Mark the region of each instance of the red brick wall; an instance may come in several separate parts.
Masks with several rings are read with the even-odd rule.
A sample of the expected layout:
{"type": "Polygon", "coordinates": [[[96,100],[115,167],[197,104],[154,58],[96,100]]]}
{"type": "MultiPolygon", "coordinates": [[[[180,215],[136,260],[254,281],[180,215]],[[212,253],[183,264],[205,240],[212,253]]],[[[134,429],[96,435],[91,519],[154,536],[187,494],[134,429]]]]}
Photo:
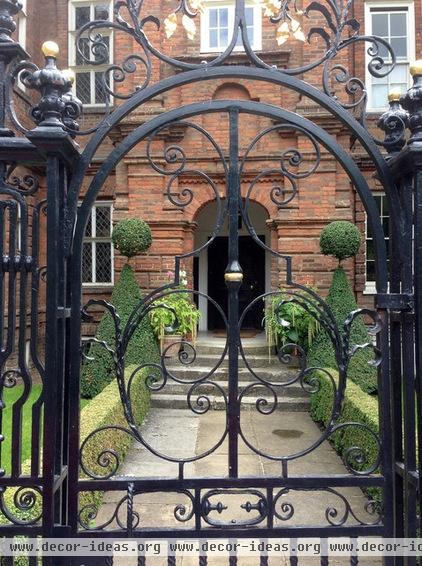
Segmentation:
{"type": "MultiPolygon", "coordinates": [[[[173,192],[191,188],[194,192],[193,202],[183,209],[171,205],[165,193],[168,176],[155,172],[146,158],[146,145],[143,141],[130,151],[118,165],[98,198],[114,199],[114,219],[119,220],[127,215],[143,217],[152,227],[154,244],[147,254],[132,260],[143,290],[153,289],[165,281],[167,271],[173,268],[175,255],[193,250],[197,213],[216,197],[208,184],[196,174],[187,174],[174,181],[173,192]]],[[[293,255],[293,268],[298,281],[313,284],[325,295],[336,261],[320,255],[318,239],[322,228],[332,220],[343,219],[355,222],[364,231],[364,213],[346,174],[325,149],[319,167],[313,175],[298,182],[298,195],[287,206],[279,208],[270,198],[271,187],[284,181],[269,175],[260,182],[251,197],[267,209],[273,246],[281,253],[293,255]]],[[[135,127],[168,110],[193,103],[218,99],[238,99],[264,102],[302,114],[330,133],[335,141],[350,151],[350,135],[345,128],[313,102],[288,89],[254,81],[213,80],[174,89],[148,102],[127,117],[100,149],[86,179],[85,187],[106,155],[135,127]]],[[[204,171],[215,181],[218,192],[224,195],[225,187],[222,166],[215,151],[204,138],[190,129],[168,128],[152,146],[159,163],[170,172],[171,166],[163,161],[165,148],[175,143],[182,146],[189,160],[188,168],[204,171]]],[[[42,2],[29,0],[29,49],[39,61],[39,48],[44,39],[58,40],[61,47],[59,62],[61,67],[68,67],[68,0],[42,2]]],[[[310,167],[316,156],[308,138],[300,133],[291,132],[271,132],[256,146],[242,181],[242,196],[246,194],[248,184],[262,169],[275,167],[275,158],[288,148],[297,148],[303,155],[302,171],[310,167]]],[[[309,46],[293,39],[278,48],[275,38],[275,26],[263,15],[263,59],[281,68],[305,65],[322,55],[322,41],[312,40],[309,46]]],[[[188,41],[180,23],[177,32],[170,40],[150,22],[146,27],[149,39],[157,49],[188,62],[199,62],[205,57],[199,53],[199,29],[195,41],[188,41]]],[[[191,120],[208,130],[226,153],[228,130],[224,115],[210,113],[191,120]]],[[[354,284],[360,303],[369,303],[372,299],[363,293],[365,282],[365,258],[363,249],[356,259],[345,263],[354,284]]],[[[254,136],[273,123],[264,118],[242,116],[241,121],[240,157],[254,136]]],[[[358,46],[339,53],[334,62],[348,65],[352,75],[364,77],[364,47],[358,46]]],[[[143,54],[141,48],[126,34],[116,33],[114,39],[115,62],[120,63],[131,53],[143,54]]],[[[117,88],[122,95],[131,92],[143,81],[142,66],[117,88]]],[[[174,68],[153,58],[153,82],[178,73],[174,68]]],[[[422,43],[422,22],[421,3],[415,2],[416,53],[420,56],[422,43]]],[[[161,19],[173,9],[166,0],[147,4],[151,13],[161,19]]],[[[283,265],[273,261],[271,271],[271,282],[274,287],[283,280],[283,265]]],[[[364,28],[364,1],[355,0],[354,16],[364,28]]],[[[321,65],[303,78],[320,87],[322,70],[321,65]]],[[[102,115],[90,110],[84,120],[84,126],[91,125],[102,115]]],[[[375,189],[371,167],[365,163],[363,169],[371,188],[375,189]]],[[[100,288],[86,290],[87,297],[107,294],[110,290],[100,288]]],[[[360,164],[362,149],[358,145],[352,150],[360,164]]],[[[121,268],[124,258],[116,257],[116,275],[121,268]]],[[[244,54],[235,54],[234,60],[244,64],[244,54]]],[[[367,126],[374,129],[374,116],[367,126]]],[[[191,262],[186,262],[186,268],[191,271],[191,262]]],[[[284,179],[285,189],[289,186],[288,180],[284,179]]],[[[81,138],[81,147],[87,142],[81,138]]],[[[344,94],[337,90],[343,101],[344,94]]],[[[317,15],[313,13],[313,25],[317,15]]]]}

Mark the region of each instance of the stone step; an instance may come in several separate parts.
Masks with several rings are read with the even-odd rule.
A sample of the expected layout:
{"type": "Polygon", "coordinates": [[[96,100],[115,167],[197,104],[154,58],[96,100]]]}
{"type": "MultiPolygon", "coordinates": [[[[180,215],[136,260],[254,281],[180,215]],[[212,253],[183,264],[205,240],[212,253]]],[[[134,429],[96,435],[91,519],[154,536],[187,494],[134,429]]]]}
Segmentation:
{"type": "MultiPolygon", "coordinates": [[[[151,399],[151,407],[156,408],[179,409],[189,409],[187,401],[186,395],[173,395],[169,394],[163,395],[156,395],[154,394],[151,399]]],[[[281,397],[278,399],[277,410],[287,412],[307,412],[309,409],[309,401],[307,398],[281,397]]],[[[212,409],[217,410],[225,410],[225,404],[222,396],[213,396],[208,396],[212,409]]],[[[243,397],[241,410],[253,410],[258,413],[256,406],[256,397],[243,397]]],[[[272,407],[273,399],[269,397],[261,396],[268,400],[268,408],[272,407]]],[[[195,399],[198,397],[192,396],[192,405],[195,409],[195,399]]]]}
{"type": "MultiPolygon", "coordinates": [[[[298,369],[287,368],[280,363],[278,366],[262,368],[251,367],[257,375],[263,379],[274,381],[289,381],[297,375],[298,369]]],[[[209,373],[213,366],[203,366],[196,364],[184,366],[183,364],[166,366],[169,372],[180,379],[193,380],[203,377],[209,373]]],[[[228,375],[228,366],[222,367],[220,366],[211,374],[210,379],[227,379],[228,375]]],[[[245,380],[251,379],[254,376],[248,368],[244,367],[238,369],[239,378],[245,380]]]]}
{"type": "MultiPolygon", "coordinates": [[[[180,383],[169,380],[163,388],[157,391],[153,391],[152,394],[154,397],[159,395],[163,396],[170,395],[184,395],[186,397],[193,384],[180,383]]],[[[305,397],[308,395],[298,382],[296,382],[288,386],[282,387],[274,387],[279,398],[287,396],[292,398],[305,397]]],[[[220,394],[216,387],[210,383],[198,384],[195,389],[197,395],[206,394],[210,394],[214,396],[219,396],[220,394]]],[[[268,390],[263,386],[256,385],[249,394],[252,397],[269,397],[268,390]]],[[[211,380],[218,386],[228,395],[228,384],[227,380],[211,380]]],[[[259,383],[256,381],[240,381],[238,384],[240,392],[250,385],[259,383]]]]}
{"type": "MultiPolygon", "coordinates": [[[[298,367],[297,361],[294,357],[291,364],[284,364],[275,357],[266,355],[255,355],[251,356],[247,355],[246,358],[250,366],[253,368],[275,367],[294,368],[298,367]]],[[[214,354],[198,355],[195,360],[195,365],[212,368],[216,365],[221,356],[221,350],[220,355],[214,354]]],[[[167,367],[180,367],[181,363],[174,361],[170,357],[166,362],[167,367]]],[[[228,357],[227,354],[220,367],[228,367],[228,357]]],[[[245,367],[245,363],[242,357],[239,355],[239,367],[245,367]]]]}
{"type": "MultiPolygon", "coordinates": [[[[217,354],[221,354],[224,349],[224,343],[217,344],[213,344],[212,342],[203,343],[198,341],[195,346],[196,351],[200,355],[217,354]]],[[[245,354],[250,355],[269,355],[269,349],[267,344],[263,343],[249,345],[247,344],[242,344],[245,354]]],[[[274,354],[274,350],[272,348],[271,353],[274,354]]]]}

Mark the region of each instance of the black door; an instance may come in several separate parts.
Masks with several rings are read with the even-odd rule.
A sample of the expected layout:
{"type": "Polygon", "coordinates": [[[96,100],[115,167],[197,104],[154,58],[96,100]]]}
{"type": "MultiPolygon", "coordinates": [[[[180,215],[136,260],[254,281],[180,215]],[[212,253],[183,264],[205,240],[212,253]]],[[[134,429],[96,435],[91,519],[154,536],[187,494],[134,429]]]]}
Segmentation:
{"type": "MultiPolygon", "coordinates": [[[[239,293],[239,313],[257,297],[265,292],[265,251],[249,236],[239,236],[239,262],[243,270],[243,281],[239,293]]],[[[224,276],[228,261],[228,237],[217,237],[208,250],[208,293],[223,309],[227,316],[227,288],[224,276]]],[[[247,314],[244,321],[243,328],[256,329],[262,329],[263,306],[259,301],[247,314]]],[[[221,328],[222,324],[221,318],[215,309],[209,303],[208,312],[208,329],[213,330],[221,328]]],[[[265,243],[265,236],[258,237],[265,243]]]]}

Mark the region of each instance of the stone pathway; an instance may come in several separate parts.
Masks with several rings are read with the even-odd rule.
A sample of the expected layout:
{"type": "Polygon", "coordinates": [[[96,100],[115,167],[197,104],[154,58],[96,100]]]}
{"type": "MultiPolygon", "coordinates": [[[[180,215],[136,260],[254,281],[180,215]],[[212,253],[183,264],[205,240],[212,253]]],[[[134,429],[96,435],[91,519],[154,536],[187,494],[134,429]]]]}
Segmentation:
{"type": "MultiPolygon", "coordinates": [[[[187,395],[190,385],[169,380],[162,390],[153,393],[150,412],[141,429],[143,438],[156,451],[170,459],[190,459],[211,451],[223,436],[226,426],[225,402],[221,390],[227,395],[228,368],[226,359],[213,374],[212,380],[221,386],[220,392],[211,384],[201,384],[196,390],[192,402],[193,407],[202,394],[210,399],[211,407],[205,414],[197,415],[187,407],[187,395]]],[[[258,397],[266,398],[270,408],[273,398],[265,387],[254,388],[242,399],[241,428],[247,442],[261,452],[278,457],[298,453],[313,445],[321,437],[321,431],[308,414],[309,396],[297,382],[288,387],[280,387],[279,406],[271,415],[263,415],[257,411],[255,404],[258,397]]],[[[341,518],[345,510],[344,504],[340,497],[328,492],[295,490],[286,494],[281,500],[294,506],[294,515],[287,521],[275,520],[275,524],[294,526],[327,525],[326,513],[329,508],[337,509],[337,519],[341,518]]],[[[190,499],[179,494],[152,493],[134,496],[134,509],[139,515],[140,523],[149,527],[192,528],[194,519],[181,523],[174,516],[176,506],[184,503],[189,510],[190,499]]],[[[195,358],[191,358],[187,364],[180,364],[177,359],[167,361],[173,374],[184,382],[200,379],[216,366],[224,349],[225,339],[206,336],[198,342],[195,358]]],[[[122,477],[177,478],[179,471],[178,464],[156,456],[140,444],[134,444],[119,473],[122,477]]],[[[290,380],[298,373],[294,368],[283,366],[277,358],[269,355],[265,340],[261,337],[242,340],[248,361],[255,372],[263,378],[276,383],[290,380]]],[[[346,470],[341,460],[327,441],[310,453],[289,463],[289,475],[343,474],[346,470]]],[[[209,455],[194,462],[185,463],[184,478],[203,476],[212,477],[228,477],[228,443],[227,439],[209,455]]],[[[255,453],[239,437],[239,476],[281,476],[281,464],[255,453]]],[[[244,496],[236,494],[226,497],[224,501],[230,508],[212,516],[227,523],[250,519],[252,515],[241,508],[245,501],[244,496]]],[[[364,510],[367,500],[358,488],[337,489],[346,498],[357,517],[368,522],[375,519],[364,510]]],[[[124,492],[107,493],[96,521],[104,522],[111,517],[124,492]]],[[[244,361],[239,362],[239,389],[243,389],[255,380],[246,368],[244,361]]],[[[255,557],[238,557],[239,566],[257,566],[260,560],[255,557]]],[[[180,557],[177,561],[178,566],[198,566],[198,558],[180,557]]],[[[290,561],[285,555],[269,558],[269,565],[289,565],[290,561]]],[[[319,558],[301,557],[298,566],[311,566],[321,563],[319,558]]],[[[115,559],[116,566],[136,566],[136,559],[115,559]]],[[[209,566],[228,564],[228,558],[209,557],[209,566]]],[[[167,565],[166,558],[148,558],[147,566],[167,565]]],[[[344,566],[351,561],[345,557],[330,559],[329,565],[344,566]]],[[[378,565],[382,562],[372,558],[359,560],[359,564],[378,565]]],[[[346,524],[356,523],[355,519],[350,515],[346,524]]],[[[253,503],[253,497],[247,497],[253,503]]]]}
{"type": "MultiPolygon", "coordinates": [[[[142,428],[143,437],[157,450],[169,457],[190,458],[211,448],[221,437],[225,428],[225,412],[211,410],[203,416],[194,415],[190,410],[153,408],[142,428]]],[[[241,417],[242,427],[247,438],[258,449],[274,455],[293,453],[306,448],[319,438],[321,432],[306,412],[283,413],[279,412],[265,416],[248,409],[241,417]]],[[[337,508],[340,516],[344,509],[338,496],[323,492],[291,492],[285,499],[295,507],[295,514],[289,521],[289,525],[326,525],[325,513],[327,508],[332,506],[337,508]]],[[[177,495],[155,493],[135,497],[135,509],[139,513],[141,523],[154,527],[165,526],[181,528],[181,523],[174,518],[174,507],[180,503],[189,504],[177,495]]],[[[159,458],[140,445],[135,444],[128,455],[119,475],[147,477],[178,477],[178,463],[167,462],[159,458]]],[[[344,464],[328,443],[324,442],[321,446],[306,456],[290,463],[289,474],[315,475],[320,474],[340,474],[345,472],[344,464]]],[[[227,440],[212,455],[196,462],[187,464],[185,468],[185,477],[206,476],[227,476],[227,440]]],[[[262,476],[280,474],[280,464],[254,454],[240,439],[239,450],[239,474],[262,476]]],[[[367,500],[358,488],[343,488],[338,490],[344,495],[359,518],[371,520],[364,507],[367,500]]],[[[111,516],[117,503],[124,494],[118,492],[107,495],[97,520],[102,521],[111,516]]],[[[256,566],[260,562],[255,558],[239,557],[238,564],[242,566],[256,566]]],[[[184,557],[177,560],[180,566],[197,566],[197,559],[184,557]]],[[[269,563],[278,565],[289,564],[287,557],[271,557],[269,563]]],[[[301,558],[298,566],[320,564],[319,559],[301,558]]],[[[127,558],[115,560],[116,565],[135,566],[136,562],[127,558]]],[[[350,563],[346,558],[338,559],[332,558],[329,565],[342,566],[350,563]]],[[[226,565],[227,558],[216,557],[209,559],[209,564],[226,565]]],[[[156,565],[167,564],[164,559],[149,558],[147,564],[156,565]]],[[[362,560],[358,564],[378,565],[382,562],[374,559],[362,560]]],[[[244,501],[235,495],[231,507],[239,508],[244,501]]],[[[227,510],[218,517],[223,520],[227,510]]],[[[192,521],[186,524],[187,529],[192,526],[192,521]]],[[[353,517],[347,523],[353,525],[353,517]]]]}

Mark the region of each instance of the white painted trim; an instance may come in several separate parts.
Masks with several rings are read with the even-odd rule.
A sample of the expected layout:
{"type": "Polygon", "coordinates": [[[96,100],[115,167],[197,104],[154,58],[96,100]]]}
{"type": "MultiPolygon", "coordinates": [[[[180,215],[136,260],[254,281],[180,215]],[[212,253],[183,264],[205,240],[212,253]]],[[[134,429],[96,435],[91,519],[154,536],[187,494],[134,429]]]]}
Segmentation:
{"type": "MultiPolygon", "coordinates": [[[[224,51],[227,46],[224,48],[213,48],[209,47],[209,18],[208,9],[217,7],[228,9],[228,34],[233,33],[234,25],[235,3],[231,4],[227,3],[227,0],[208,0],[204,7],[204,11],[201,15],[200,24],[200,49],[201,53],[220,53],[224,51]]],[[[262,49],[262,7],[260,3],[249,1],[245,1],[245,7],[252,7],[254,11],[254,42],[251,48],[255,51],[258,51],[262,49]]],[[[234,48],[234,51],[244,51],[243,45],[234,48]]]]}
{"type": "MultiPolygon", "coordinates": [[[[374,294],[377,292],[376,287],[376,281],[366,281],[367,265],[367,244],[366,246],[367,238],[367,226],[368,224],[367,219],[367,215],[365,212],[365,286],[363,292],[366,295],[374,294]]],[[[374,197],[386,197],[385,193],[381,191],[374,191],[373,194],[374,197]]],[[[389,237],[388,236],[384,239],[388,241],[389,237]]],[[[382,223],[382,218],[380,215],[380,219],[382,223]]]]}
{"type": "MultiPolygon", "coordinates": [[[[372,31],[372,26],[371,11],[374,9],[387,9],[397,8],[406,9],[407,13],[408,49],[408,61],[399,61],[399,63],[409,63],[415,60],[415,25],[414,2],[411,0],[372,0],[365,2],[364,10],[365,26],[365,35],[371,35],[372,31]]],[[[371,106],[372,100],[372,80],[373,78],[368,69],[368,64],[371,58],[366,51],[365,78],[365,83],[367,88],[368,100],[368,112],[380,113],[388,108],[388,100],[386,100],[386,106],[382,108],[375,108],[371,106]]],[[[411,76],[408,72],[408,87],[411,87],[411,76]]]]}
{"type": "MultiPolygon", "coordinates": [[[[198,285],[199,291],[207,295],[208,293],[208,248],[199,255],[198,276],[198,285]]],[[[208,302],[206,298],[202,296],[199,296],[198,306],[200,311],[202,315],[199,322],[199,331],[208,331],[208,302]]]]}
{"type": "Polygon", "coordinates": [[[377,293],[376,286],[375,282],[367,282],[365,286],[363,292],[364,295],[373,295],[377,293]]]}

